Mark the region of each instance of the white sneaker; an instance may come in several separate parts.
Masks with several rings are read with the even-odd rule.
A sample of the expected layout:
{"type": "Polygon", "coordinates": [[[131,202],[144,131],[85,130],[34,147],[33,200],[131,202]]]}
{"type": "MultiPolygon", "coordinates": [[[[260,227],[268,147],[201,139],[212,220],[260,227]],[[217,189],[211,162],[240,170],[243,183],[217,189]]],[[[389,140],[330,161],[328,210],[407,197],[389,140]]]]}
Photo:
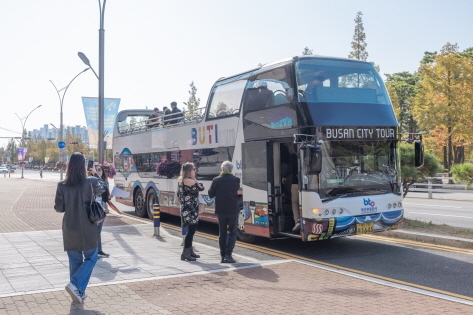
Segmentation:
{"type": "Polygon", "coordinates": [[[82,295],[82,297],[83,303],[84,301],[87,297],[87,295],[85,291],[82,295]]]}
{"type": "Polygon", "coordinates": [[[300,229],[300,223],[296,223],[293,229],[291,230],[294,232],[295,232],[300,229]]]}
{"type": "Polygon", "coordinates": [[[79,289],[71,282],[66,285],[65,289],[70,295],[72,299],[75,303],[82,303],[82,298],[79,289]]]}

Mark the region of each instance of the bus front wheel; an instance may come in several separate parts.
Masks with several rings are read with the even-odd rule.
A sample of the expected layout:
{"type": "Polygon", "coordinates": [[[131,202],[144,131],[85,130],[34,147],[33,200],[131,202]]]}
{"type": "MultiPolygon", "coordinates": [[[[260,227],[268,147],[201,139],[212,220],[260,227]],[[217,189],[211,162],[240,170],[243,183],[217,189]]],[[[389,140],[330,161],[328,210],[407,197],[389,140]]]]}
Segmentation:
{"type": "Polygon", "coordinates": [[[146,211],[144,199],[141,189],[137,189],[135,193],[134,198],[135,211],[136,215],[140,217],[144,217],[146,215],[146,211]]]}

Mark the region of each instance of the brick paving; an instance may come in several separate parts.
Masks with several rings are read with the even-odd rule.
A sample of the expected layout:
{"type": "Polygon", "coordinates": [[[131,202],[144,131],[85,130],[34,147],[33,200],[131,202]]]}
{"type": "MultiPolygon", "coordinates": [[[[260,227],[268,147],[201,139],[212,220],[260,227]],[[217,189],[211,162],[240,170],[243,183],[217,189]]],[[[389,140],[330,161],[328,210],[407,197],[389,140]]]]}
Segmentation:
{"type": "Polygon", "coordinates": [[[151,237],[153,230],[151,224],[141,224],[134,220],[119,216],[110,216],[103,233],[104,247],[112,256],[107,259],[100,259],[94,271],[84,304],[74,304],[63,288],[68,280],[67,257],[62,250],[62,238],[60,228],[62,216],[53,210],[55,184],[27,179],[12,181],[0,177],[0,314],[184,314],[310,314],[324,312],[338,314],[473,314],[473,306],[377,283],[296,261],[283,260],[270,256],[257,261],[251,258],[235,255],[239,263],[234,265],[219,264],[219,249],[201,244],[196,244],[202,257],[198,262],[187,262],[179,260],[181,237],[174,237],[162,229],[163,238],[158,239],[151,237]]]}
{"type": "MultiPolygon", "coordinates": [[[[0,177],[0,233],[52,230],[57,229],[61,229],[62,223],[62,214],[57,213],[54,209],[54,201],[57,183],[49,181],[34,180],[28,179],[17,179],[0,177]]],[[[137,221],[122,216],[118,216],[111,214],[106,219],[104,226],[112,226],[133,224],[137,224],[137,221]]]]}

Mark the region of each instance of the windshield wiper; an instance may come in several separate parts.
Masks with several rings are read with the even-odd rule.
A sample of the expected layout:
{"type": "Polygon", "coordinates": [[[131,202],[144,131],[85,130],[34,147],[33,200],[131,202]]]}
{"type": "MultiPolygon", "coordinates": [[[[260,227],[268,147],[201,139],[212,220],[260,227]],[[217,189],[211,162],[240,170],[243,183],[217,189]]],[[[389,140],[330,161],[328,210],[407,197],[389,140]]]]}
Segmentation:
{"type": "Polygon", "coordinates": [[[343,198],[349,195],[347,194],[338,194],[334,196],[330,196],[327,198],[322,200],[322,203],[325,203],[339,198],[343,198]]]}
{"type": "Polygon", "coordinates": [[[359,192],[375,191],[379,191],[385,193],[389,192],[385,189],[375,188],[367,188],[363,189],[358,189],[350,192],[351,194],[359,192]]]}

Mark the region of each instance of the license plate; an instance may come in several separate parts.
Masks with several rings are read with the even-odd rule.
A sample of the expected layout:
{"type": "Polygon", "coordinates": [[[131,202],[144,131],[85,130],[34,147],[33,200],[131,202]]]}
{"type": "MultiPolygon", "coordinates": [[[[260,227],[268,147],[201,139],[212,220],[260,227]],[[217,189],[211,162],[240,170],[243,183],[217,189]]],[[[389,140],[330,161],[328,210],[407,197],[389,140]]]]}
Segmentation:
{"type": "Polygon", "coordinates": [[[374,222],[368,222],[370,223],[366,223],[356,224],[356,234],[360,234],[373,233],[374,231],[374,222]]]}

